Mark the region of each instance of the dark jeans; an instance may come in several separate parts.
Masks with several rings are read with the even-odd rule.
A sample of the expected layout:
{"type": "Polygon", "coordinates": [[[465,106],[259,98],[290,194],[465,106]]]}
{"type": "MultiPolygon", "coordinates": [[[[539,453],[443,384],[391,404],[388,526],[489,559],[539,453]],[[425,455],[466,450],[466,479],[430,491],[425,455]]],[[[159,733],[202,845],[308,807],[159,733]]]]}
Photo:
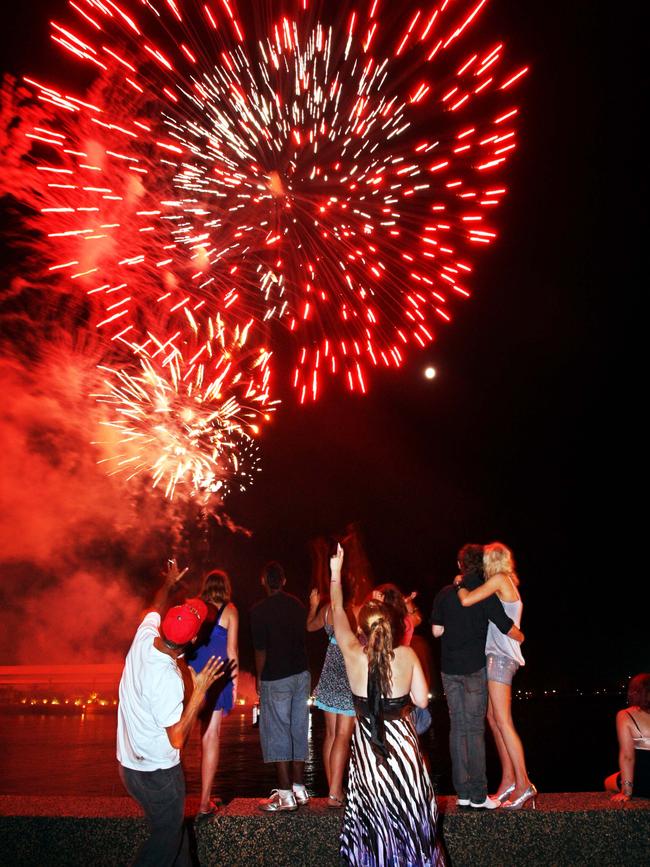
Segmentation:
{"type": "Polygon", "coordinates": [[[120,776],[127,792],[143,808],[150,832],[150,837],[141,845],[132,864],[150,867],[189,867],[191,863],[188,835],[184,824],[185,782],[181,763],[172,768],[149,771],[138,771],[119,765],[120,776]]]}
{"type": "Polygon", "coordinates": [[[486,669],[482,667],[479,671],[466,675],[453,675],[442,673],[442,680],[450,715],[450,750],[452,766],[452,781],[458,797],[477,803],[483,802],[487,795],[487,785],[485,751],[485,720],[487,705],[487,688],[486,669]]]}

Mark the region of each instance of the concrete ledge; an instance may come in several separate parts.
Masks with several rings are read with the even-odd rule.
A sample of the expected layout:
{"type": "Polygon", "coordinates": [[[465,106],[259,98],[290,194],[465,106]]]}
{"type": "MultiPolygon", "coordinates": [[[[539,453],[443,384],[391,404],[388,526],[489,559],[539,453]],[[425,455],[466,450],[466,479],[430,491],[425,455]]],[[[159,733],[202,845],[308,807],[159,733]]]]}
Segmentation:
{"type": "MultiPolygon", "coordinates": [[[[633,801],[625,805],[615,805],[605,793],[541,794],[537,810],[525,810],[517,813],[458,811],[452,798],[440,797],[441,830],[452,867],[478,867],[548,865],[603,867],[646,864],[650,847],[650,801],[633,801]]],[[[40,867],[44,864],[66,867],[128,864],[146,830],[137,807],[129,798],[0,797],[0,862],[18,867],[40,867]]],[[[342,814],[327,807],[325,799],[316,799],[296,813],[273,815],[260,812],[254,799],[235,799],[222,809],[213,822],[196,829],[196,850],[202,865],[264,865],[270,867],[338,865],[338,835],[342,814]]],[[[196,811],[196,800],[188,799],[188,818],[196,811]]]]}

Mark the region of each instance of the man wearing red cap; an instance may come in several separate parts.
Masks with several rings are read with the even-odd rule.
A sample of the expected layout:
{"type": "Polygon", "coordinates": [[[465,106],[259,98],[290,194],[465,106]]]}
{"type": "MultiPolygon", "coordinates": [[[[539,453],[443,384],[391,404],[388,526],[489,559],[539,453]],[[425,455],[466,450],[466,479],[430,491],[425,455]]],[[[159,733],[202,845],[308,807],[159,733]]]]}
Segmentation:
{"type": "Polygon", "coordinates": [[[207,613],[207,607],[201,599],[189,599],[183,604],[170,608],[161,623],[161,613],[164,609],[170,592],[187,570],[179,572],[174,561],[170,561],[164,584],[156,596],[153,609],[148,612],[139,627],[127,656],[119,688],[117,751],[120,775],[127,791],[143,808],[151,834],[141,846],[133,863],[140,865],[177,865],[181,867],[191,864],[187,834],[184,827],[185,783],[179,754],[193,726],[208,689],[221,673],[222,661],[212,657],[198,675],[193,674],[194,688],[184,710],[184,681],[177,662],[189,644],[194,642],[207,613]]]}

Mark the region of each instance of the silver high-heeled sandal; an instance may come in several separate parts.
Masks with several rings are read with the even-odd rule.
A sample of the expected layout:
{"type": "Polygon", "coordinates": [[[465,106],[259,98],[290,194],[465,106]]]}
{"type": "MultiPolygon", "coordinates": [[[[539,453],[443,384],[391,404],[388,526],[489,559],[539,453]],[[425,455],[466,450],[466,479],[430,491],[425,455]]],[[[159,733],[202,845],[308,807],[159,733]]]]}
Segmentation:
{"type": "Polygon", "coordinates": [[[513,783],[501,793],[497,795],[490,796],[492,800],[499,800],[502,804],[507,800],[509,795],[515,790],[516,785],[517,784],[513,783]]]}
{"type": "Polygon", "coordinates": [[[531,783],[525,791],[517,798],[513,800],[507,800],[502,805],[502,810],[517,810],[521,809],[530,801],[533,809],[536,809],[536,798],[538,794],[536,787],[531,783]]]}

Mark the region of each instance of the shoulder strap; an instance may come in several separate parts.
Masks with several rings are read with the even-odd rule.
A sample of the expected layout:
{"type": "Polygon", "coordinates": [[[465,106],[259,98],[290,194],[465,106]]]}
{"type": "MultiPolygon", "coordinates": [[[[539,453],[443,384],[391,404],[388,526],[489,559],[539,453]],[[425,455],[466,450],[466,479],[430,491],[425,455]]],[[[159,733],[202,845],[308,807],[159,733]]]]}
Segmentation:
{"type": "Polygon", "coordinates": [[[510,573],[505,573],[511,586],[517,597],[513,602],[517,602],[521,601],[521,596],[519,592],[518,587],[512,577],[510,573]]]}
{"type": "Polygon", "coordinates": [[[639,733],[643,738],[643,733],[638,725],[638,724],[634,717],[630,711],[626,711],[627,714],[633,722],[639,733]]]}
{"type": "Polygon", "coordinates": [[[215,622],[216,625],[219,625],[222,615],[224,611],[228,604],[228,602],[226,602],[218,609],[215,622]]]}

